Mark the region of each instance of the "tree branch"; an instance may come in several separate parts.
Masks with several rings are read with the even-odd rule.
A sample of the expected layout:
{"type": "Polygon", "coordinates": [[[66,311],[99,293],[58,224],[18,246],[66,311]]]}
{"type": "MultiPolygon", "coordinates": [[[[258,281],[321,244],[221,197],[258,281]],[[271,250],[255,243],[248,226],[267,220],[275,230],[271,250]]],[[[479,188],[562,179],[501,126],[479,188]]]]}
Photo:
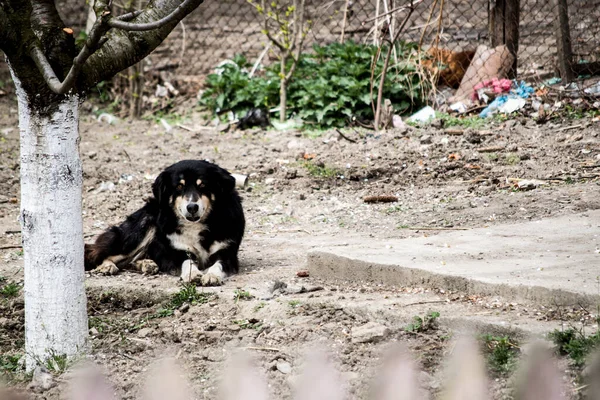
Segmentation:
{"type": "Polygon", "coordinates": [[[93,26],[84,45],[77,56],[74,58],[73,63],[68,73],[63,82],[58,79],[54,70],[38,44],[33,45],[30,51],[30,54],[36,65],[43,76],[50,89],[57,94],[65,94],[71,90],[74,86],[83,66],[89,57],[105,43],[107,39],[102,36],[110,29],[106,23],[108,14],[99,16],[93,26]]]}
{"type": "Polygon", "coordinates": [[[265,0],[261,0],[261,6],[264,17],[264,31],[269,40],[277,47],[283,52],[284,50],[285,52],[285,46],[270,33],[268,21],[271,18],[267,15],[266,4],[265,0]]]}
{"type": "MultiPolygon", "coordinates": [[[[101,81],[110,78],[119,72],[141,60],[158,47],[183,18],[197,8],[204,0],[198,0],[151,0],[142,13],[138,13],[135,24],[142,26],[164,20],[160,15],[169,14],[169,20],[155,29],[148,31],[130,31],[122,29],[110,29],[106,35],[108,39],[105,44],[90,56],[83,66],[76,83],[76,87],[81,90],[86,90],[101,81]],[[177,19],[172,15],[178,10],[176,15],[177,19]]],[[[109,18],[113,22],[124,16],[109,18]]],[[[129,15],[125,14],[127,20],[129,15]]]]}
{"type": "Polygon", "coordinates": [[[147,31],[156,29],[166,25],[172,22],[178,22],[184,18],[188,14],[187,7],[191,4],[195,2],[195,0],[184,0],[181,4],[174,9],[170,14],[156,21],[145,23],[136,23],[126,22],[126,20],[115,18],[109,20],[107,24],[111,27],[128,31],[147,31]]]}

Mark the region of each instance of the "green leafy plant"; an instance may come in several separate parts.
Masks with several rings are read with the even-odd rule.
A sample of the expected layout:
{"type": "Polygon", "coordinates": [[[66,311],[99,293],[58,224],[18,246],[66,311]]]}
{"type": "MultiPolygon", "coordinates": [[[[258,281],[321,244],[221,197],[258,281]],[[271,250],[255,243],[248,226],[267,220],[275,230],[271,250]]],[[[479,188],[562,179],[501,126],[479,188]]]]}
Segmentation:
{"type": "Polygon", "coordinates": [[[516,367],[520,349],[516,341],[508,336],[495,336],[487,334],[481,336],[480,339],[483,345],[483,351],[487,356],[488,366],[493,372],[499,375],[504,376],[511,373],[516,367]]]}
{"type": "MultiPolygon", "coordinates": [[[[374,118],[370,84],[371,72],[371,63],[377,52],[376,46],[355,43],[348,41],[344,43],[334,43],[324,46],[314,45],[312,53],[299,55],[294,78],[289,84],[287,96],[288,114],[294,115],[303,120],[307,128],[311,127],[324,129],[344,126],[356,119],[362,121],[370,121],[374,118]]],[[[277,65],[268,66],[260,75],[250,78],[247,71],[249,65],[244,57],[238,55],[233,60],[219,67],[216,73],[209,75],[200,102],[218,115],[230,110],[239,116],[252,107],[272,108],[278,104],[279,88],[279,73],[277,65]]],[[[396,113],[403,114],[423,105],[427,82],[421,79],[417,67],[418,54],[416,44],[397,42],[397,48],[399,63],[388,70],[383,91],[384,98],[390,99],[396,113]]],[[[377,61],[374,71],[375,76],[380,76],[383,66],[383,61],[377,61]]],[[[375,82],[374,91],[378,88],[375,82]]]]}
{"type": "Polygon", "coordinates": [[[549,338],[555,343],[558,353],[562,355],[568,355],[572,361],[574,365],[580,367],[584,365],[589,354],[594,350],[600,347],[600,331],[597,332],[591,335],[586,335],[582,328],[580,329],[571,328],[563,330],[555,330],[549,334],[549,338]]]}
{"type": "Polygon", "coordinates": [[[325,165],[317,164],[310,161],[304,161],[303,165],[311,176],[319,178],[331,178],[335,177],[338,173],[336,169],[329,167],[325,165]]]}
{"type": "Polygon", "coordinates": [[[20,367],[19,362],[22,356],[20,355],[0,355],[0,376],[4,373],[13,373],[17,371],[20,367]]]}
{"type": "Polygon", "coordinates": [[[261,321],[257,319],[252,318],[250,319],[235,320],[232,322],[236,324],[242,329],[253,329],[260,330],[262,327],[262,323],[261,321]]]}
{"type": "Polygon", "coordinates": [[[249,291],[238,289],[237,288],[234,292],[234,298],[235,302],[238,302],[240,300],[250,300],[254,297],[249,291]]]}
{"type": "Polygon", "coordinates": [[[4,296],[5,297],[17,297],[21,289],[21,285],[19,285],[13,282],[11,282],[6,284],[0,288],[0,295],[4,296]]]}
{"type": "Polygon", "coordinates": [[[429,311],[424,317],[418,316],[414,316],[412,322],[404,328],[406,332],[423,332],[431,330],[436,329],[438,325],[438,318],[440,317],[440,313],[436,311],[429,311]]]}

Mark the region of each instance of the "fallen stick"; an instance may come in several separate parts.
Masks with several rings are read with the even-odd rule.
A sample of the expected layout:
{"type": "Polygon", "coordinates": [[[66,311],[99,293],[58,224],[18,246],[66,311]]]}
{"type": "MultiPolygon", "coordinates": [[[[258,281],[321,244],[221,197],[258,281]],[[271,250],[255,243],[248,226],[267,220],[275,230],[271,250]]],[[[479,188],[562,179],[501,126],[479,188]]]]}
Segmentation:
{"type": "Polygon", "coordinates": [[[195,131],[191,128],[184,125],[178,123],[178,124],[175,125],[180,128],[190,132],[194,132],[195,131]]]}
{"type": "Polygon", "coordinates": [[[583,127],[583,125],[581,124],[576,124],[578,125],[574,125],[566,127],[559,128],[555,131],[558,132],[574,129],[583,127]]]}
{"type": "Polygon", "coordinates": [[[485,147],[477,149],[478,152],[485,153],[493,152],[502,151],[504,150],[504,146],[488,146],[490,147],[485,147]]]}
{"type": "Polygon", "coordinates": [[[244,348],[244,349],[249,350],[270,351],[280,352],[281,350],[277,348],[266,347],[262,347],[249,346],[244,348]]]}
{"type": "Polygon", "coordinates": [[[340,130],[336,128],[337,133],[343,138],[352,143],[356,143],[356,140],[350,138],[344,135],[341,131],[342,130],[340,130]]]}
{"type": "Polygon", "coordinates": [[[376,196],[368,196],[363,199],[365,203],[382,203],[397,202],[398,200],[399,199],[395,196],[391,195],[380,195],[376,196]]]}
{"type": "Polygon", "coordinates": [[[464,134],[464,130],[460,129],[447,129],[443,132],[449,135],[456,135],[454,136],[462,135],[464,134]]]}
{"type": "Polygon", "coordinates": [[[13,249],[18,249],[22,248],[22,245],[7,245],[5,246],[0,246],[0,250],[13,249]]]}

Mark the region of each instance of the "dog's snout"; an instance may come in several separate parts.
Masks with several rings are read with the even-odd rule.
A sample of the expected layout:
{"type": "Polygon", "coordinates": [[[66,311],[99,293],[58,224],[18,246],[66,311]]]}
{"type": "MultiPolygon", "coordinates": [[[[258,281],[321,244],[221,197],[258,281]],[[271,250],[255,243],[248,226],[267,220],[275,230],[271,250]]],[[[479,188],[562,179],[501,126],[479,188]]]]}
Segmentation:
{"type": "Polygon", "coordinates": [[[197,213],[199,209],[199,205],[196,203],[189,203],[187,206],[187,211],[192,215],[197,213]]]}

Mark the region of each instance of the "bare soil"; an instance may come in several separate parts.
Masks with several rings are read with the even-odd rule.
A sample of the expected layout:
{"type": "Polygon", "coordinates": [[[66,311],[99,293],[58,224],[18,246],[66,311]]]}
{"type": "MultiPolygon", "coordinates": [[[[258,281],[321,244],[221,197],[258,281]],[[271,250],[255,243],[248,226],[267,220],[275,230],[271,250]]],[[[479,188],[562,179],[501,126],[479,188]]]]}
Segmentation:
{"type": "MultiPolygon", "coordinates": [[[[168,354],[176,357],[184,368],[199,399],[213,398],[224,361],[239,346],[250,349],[275,398],[289,398],[306,350],[319,342],[329,348],[354,398],[364,398],[381,356],[392,342],[403,342],[411,349],[423,371],[419,381],[434,395],[441,387],[443,361],[459,331],[468,329],[466,321],[483,317],[503,323],[475,326],[480,333],[507,334],[522,339],[525,331],[547,332],[566,322],[579,325],[591,319],[589,310],[553,308],[549,305],[517,304],[508,299],[466,296],[437,288],[389,287],[361,283],[341,284],[296,277],[297,271],[311,268],[305,264],[306,250],[324,244],[342,244],[347,237],[400,238],[436,234],[441,229],[470,228],[586,211],[600,207],[600,125],[592,120],[556,121],[541,125],[527,119],[492,123],[482,129],[413,128],[376,133],[369,131],[344,131],[351,142],[333,131],[316,135],[300,132],[218,130],[207,127],[202,115],[191,104],[172,115],[170,133],[157,121],[119,121],[112,125],[98,122],[91,113],[81,117],[81,151],[84,169],[84,225],[87,241],[142,205],[154,178],[166,166],[186,158],[208,159],[236,173],[249,174],[249,186],[242,191],[248,226],[241,252],[242,271],[221,287],[197,289],[209,295],[205,303],[182,307],[169,316],[159,316],[173,294],[180,290],[177,278],[168,276],[146,276],[125,272],[113,277],[88,276],[91,358],[105,368],[118,393],[125,399],[136,398],[151,361],[168,354]],[[388,326],[390,334],[379,343],[353,343],[352,329],[372,321],[388,326]],[[441,313],[439,326],[416,335],[404,330],[416,314],[422,316],[432,309],[441,313]],[[531,190],[515,190],[511,178],[542,179],[546,184],[531,190]],[[398,202],[372,205],[362,201],[366,195],[394,195],[398,202]],[[273,281],[286,283],[288,291],[271,293],[273,281]],[[284,373],[275,367],[279,361],[291,364],[291,373],[284,373]],[[500,326],[512,326],[509,333],[500,326]]],[[[22,282],[22,258],[18,220],[19,202],[18,133],[16,103],[5,97],[0,106],[0,274],[10,282],[22,282]]],[[[23,299],[0,297],[0,355],[23,354],[23,299]]],[[[494,381],[494,398],[510,398],[506,376],[494,381]]],[[[58,399],[65,382],[57,377],[58,386],[42,394],[30,392],[35,399],[58,399]]],[[[578,384],[564,359],[561,364],[573,388],[578,384]]],[[[26,388],[28,383],[17,373],[11,384],[26,388]]]]}

